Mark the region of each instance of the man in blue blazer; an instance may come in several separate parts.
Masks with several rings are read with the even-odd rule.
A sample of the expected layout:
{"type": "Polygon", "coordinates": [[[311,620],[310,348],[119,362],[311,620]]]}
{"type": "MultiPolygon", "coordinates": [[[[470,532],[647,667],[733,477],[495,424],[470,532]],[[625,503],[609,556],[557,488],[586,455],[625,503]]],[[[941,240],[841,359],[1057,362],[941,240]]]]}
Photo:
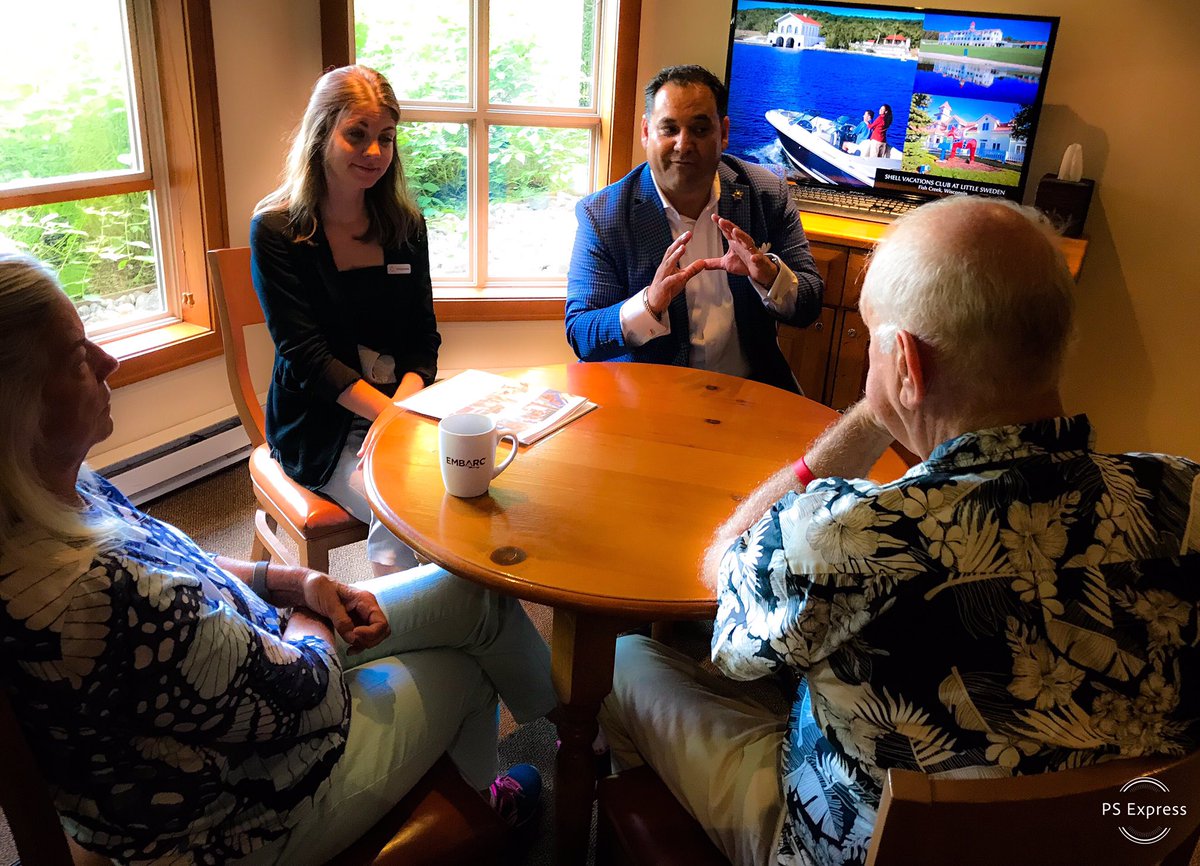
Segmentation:
{"type": "Polygon", "coordinates": [[[721,81],[700,66],[681,66],[664,69],[646,86],[642,136],[648,160],[621,180],[578,202],[578,226],[569,273],[565,321],[567,337],[578,357],[585,361],[611,360],[677,364],[739,375],[796,392],[800,391],[776,341],[776,321],[804,327],[819,315],[823,290],[797,210],[784,181],[766,169],[722,153],[728,143],[727,93],[721,81]]]}

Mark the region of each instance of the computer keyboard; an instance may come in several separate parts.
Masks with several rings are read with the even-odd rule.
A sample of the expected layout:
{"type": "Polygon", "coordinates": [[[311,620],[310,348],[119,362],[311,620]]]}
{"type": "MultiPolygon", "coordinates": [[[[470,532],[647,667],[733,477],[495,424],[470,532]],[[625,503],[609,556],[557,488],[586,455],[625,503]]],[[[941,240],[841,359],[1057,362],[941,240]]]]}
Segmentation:
{"type": "Polygon", "coordinates": [[[891,222],[901,215],[919,206],[921,202],[883,197],[854,191],[808,187],[793,187],[793,194],[799,210],[862,219],[878,222],[891,222]]]}

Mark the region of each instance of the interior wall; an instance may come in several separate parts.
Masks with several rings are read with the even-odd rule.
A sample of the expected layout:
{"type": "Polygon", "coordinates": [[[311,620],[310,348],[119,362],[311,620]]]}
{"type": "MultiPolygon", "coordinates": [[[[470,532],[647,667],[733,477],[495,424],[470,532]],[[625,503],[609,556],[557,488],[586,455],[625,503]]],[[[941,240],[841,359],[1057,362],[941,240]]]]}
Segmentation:
{"type": "MultiPolygon", "coordinates": [[[[1200,23],[1200,8],[1185,3],[1126,5],[1086,0],[975,0],[969,5],[987,11],[1060,15],[1062,22],[1049,82],[1044,119],[1033,154],[1032,177],[1054,169],[1066,144],[1083,143],[1085,174],[1098,182],[1086,229],[1090,244],[1079,285],[1079,342],[1066,375],[1065,392],[1071,411],[1088,411],[1098,428],[1100,448],[1159,450],[1200,458],[1200,381],[1192,367],[1194,335],[1200,328],[1200,285],[1186,259],[1194,238],[1200,236],[1200,201],[1182,194],[1196,188],[1190,158],[1200,135],[1200,115],[1185,100],[1200,79],[1200,58],[1188,41],[1200,23]],[[1116,42],[1111,29],[1117,19],[1131,19],[1116,42]]],[[[231,242],[245,243],[251,208],[277,179],[286,139],[320,70],[319,23],[316,0],[212,0],[213,19],[231,242]]],[[[220,357],[113,392],[114,435],[92,455],[93,465],[104,466],[235,414],[220,357]]],[[[639,83],[667,64],[697,62],[724,74],[729,0],[643,0],[639,57],[639,83]]],[[[566,362],[573,359],[558,322],[444,324],[443,370],[566,362]]],[[[265,388],[271,348],[263,333],[254,352],[260,388],[265,388]]],[[[635,136],[634,163],[645,158],[635,136]]],[[[640,123],[640,111],[627,122],[640,123]]]]}
{"type": "MultiPolygon", "coordinates": [[[[1031,162],[1031,179],[1055,170],[1067,144],[1082,143],[1085,175],[1098,183],[1084,232],[1090,243],[1078,286],[1078,340],[1065,377],[1064,392],[1069,412],[1086,411],[1098,430],[1098,447],[1109,451],[1154,450],[1200,458],[1200,379],[1194,366],[1196,334],[1200,327],[1200,287],[1190,255],[1200,231],[1200,204],[1193,161],[1200,135],[1200,115],[1189,102],[1200,79],[1200,53],[1194,50],[1193,35],[1200,30],[1200,5],[1192,3],[1119,4],[1108,0],[973,0],[944,6],[991,12],[1058,15],[1061,22],[1051,67],[1043,115],[1031,162]]],[[[725,75],[730,0],[643,0],[638,83],[643,84],[662,66],[696,62],[725,75]]],[[[645,160],[639,141],[634,141],[633,165],[645,160]]],[[[1032,202],[1036,180],[1031,180],[1026,197],[1032,202]]],[[[640,109],[631,122],[640,123],[640,109]]]]}

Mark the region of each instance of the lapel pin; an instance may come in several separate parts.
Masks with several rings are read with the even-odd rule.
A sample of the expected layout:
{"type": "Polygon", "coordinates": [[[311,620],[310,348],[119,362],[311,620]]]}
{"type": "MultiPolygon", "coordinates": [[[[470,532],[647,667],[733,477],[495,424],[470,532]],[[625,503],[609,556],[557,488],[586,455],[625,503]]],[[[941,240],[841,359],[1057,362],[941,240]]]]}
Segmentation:
{"type": "Polygon", "coordinates": [[[739,189],[732,192],[732,196],[733,200],[738,201],[742,200],[744,195],[743,191],[739,189]]]}

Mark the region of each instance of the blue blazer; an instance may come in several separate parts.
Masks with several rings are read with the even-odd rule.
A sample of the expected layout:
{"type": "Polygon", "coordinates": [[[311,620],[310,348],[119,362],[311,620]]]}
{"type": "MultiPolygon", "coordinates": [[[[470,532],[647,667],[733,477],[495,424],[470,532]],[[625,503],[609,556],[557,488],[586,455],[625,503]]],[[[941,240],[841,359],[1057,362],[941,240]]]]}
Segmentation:
{"type": "MultiPolygon", "coordinates": [[[[671,332],[636,348],[625,344],[618,314],[622,303],[651,283],[672,235],[648,165],[643,163],[622,179],[581,200],[576,207],[578,225],[569,272],[565,316],[566,336],[577,356],[584,361],[632,361],[688,366],[690,349],[686,293],[680,293],[669,305],[671,332]]],[[[771,251],[787,264],[800,280],[794,313],[782,321],[801,327],[813,322],[820,313],[823,290],[796,207],[784,181],[766,169],[725,155],[718,166],[721,192],[716,212],[744,229],[758,243],[771,242],[771,251]]],[[[798,393],[797,383],[777,345],[776,321],[746,276],[728,276],[739,343],[750,365],[750,378],[798,393]]]]}

